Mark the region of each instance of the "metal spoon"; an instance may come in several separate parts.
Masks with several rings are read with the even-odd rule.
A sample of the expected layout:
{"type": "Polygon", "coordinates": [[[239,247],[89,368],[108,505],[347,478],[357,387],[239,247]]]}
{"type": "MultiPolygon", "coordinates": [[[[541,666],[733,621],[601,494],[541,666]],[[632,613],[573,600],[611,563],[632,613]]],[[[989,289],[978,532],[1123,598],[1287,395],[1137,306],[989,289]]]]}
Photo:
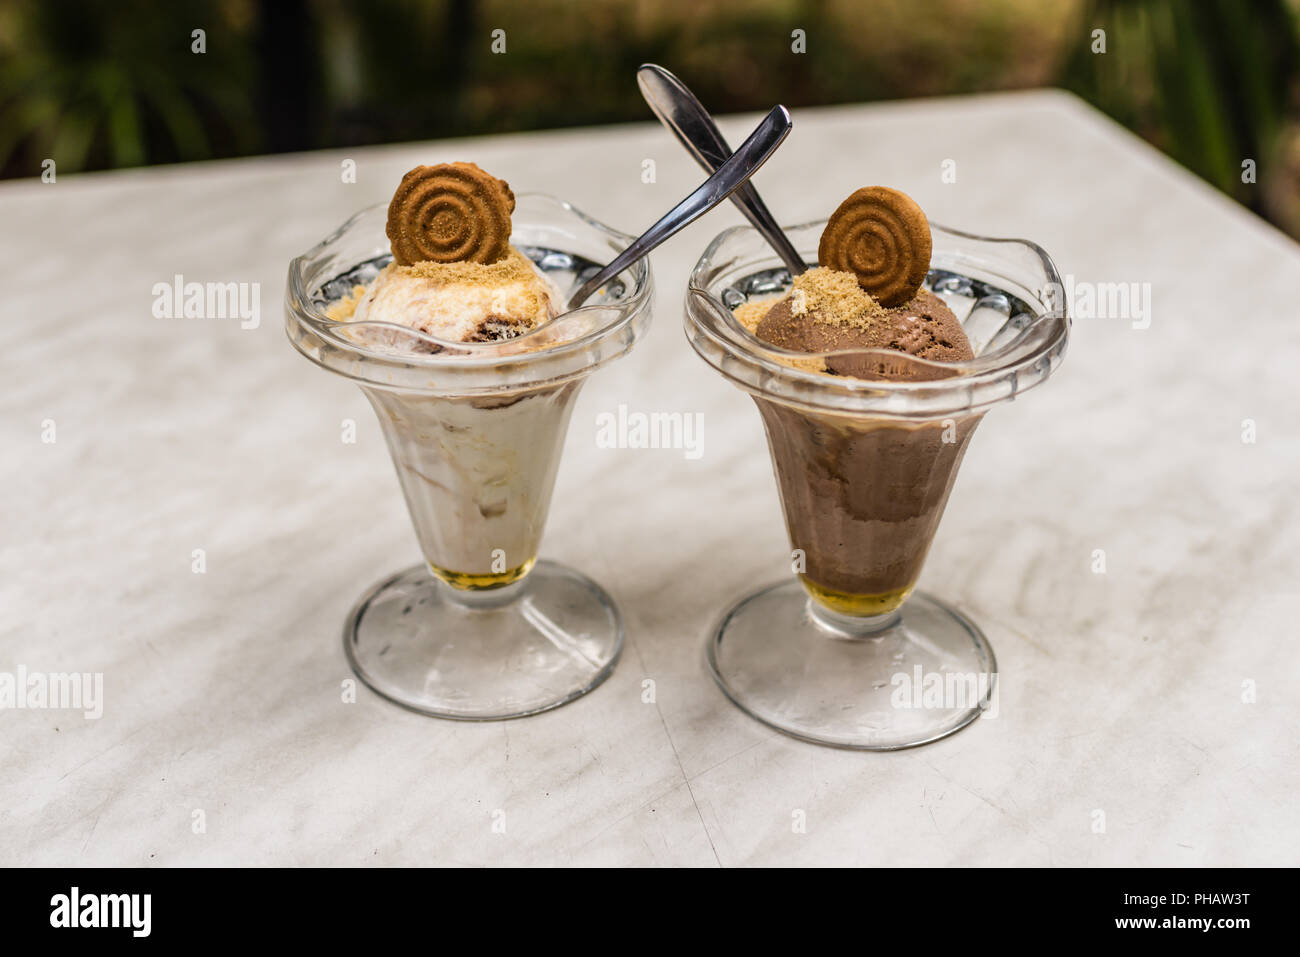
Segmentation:
{"type": "Polygon", "coordinates": [[[792,126],[789,114],[785,107],[778,105],[772,109],[736,152],[725,159],[705,182],[629,245],[625,250],[578,289],[569,299],[568,309],[577,308],[604,284],[680,230],[725,200],[756,172],[787,136],[792,126]]]}
{"type": "MultiPolygon", "coordinates": [[[[655,64],[644,64],[638,69],[637,80],[644,98],[657,117],[672,131],[700,165],[712,172],[732,154],[730,148],[710,114],[684,83],[669,71],[655,64]]],[[[779,226],[752,184],[747,182],[733,193],[731,199],[776,252],[793,276],[801,275],[808,267],[779,226]]]]}

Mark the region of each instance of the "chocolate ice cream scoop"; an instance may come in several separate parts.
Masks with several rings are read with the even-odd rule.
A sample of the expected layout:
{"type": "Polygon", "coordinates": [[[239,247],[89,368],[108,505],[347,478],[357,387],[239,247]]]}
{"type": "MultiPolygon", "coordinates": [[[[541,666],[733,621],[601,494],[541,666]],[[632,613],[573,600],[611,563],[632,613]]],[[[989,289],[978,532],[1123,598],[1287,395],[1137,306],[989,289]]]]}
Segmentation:
{"type": "MultiPolygon", "coordinates": [[[[957,362],[973,358],[974,354],[964,330],[954,314],[940,298],[932,292],[922,289],[907,303],[887,310],[888,338],[885,348],[928,360],[943,362],[957,362]]],[[[830,359],[827,364],[829,370],[838,374],[862,378],[925,379],[947,378],[956,372],[917,365],[906,360],[891,361],[886,357],[849,356],[830,359]]]]}
{"type": "Polygon", "coordinates": [[[920,358],[948,362],[964,361],[975,357],[972,348],[958,319],[939,296],[924,288],[909,302],[889,310],[893,331],[889,347],[899,349],[920,358]]]}
{"type": "Polygon", "coordinates": [[[758,324],[754,334],[773,345],[796,351],[821,352],[855,348],[886,348],[888,341],[887,310],[860,288],[853,274],[818,266],[796,278],[789,294],[774,304],[758,324]]]}
{"type": "MultiPolygon", "coordinates": [[[[758,323],[754,334],[768,343],[788,350],[815,353],[848,350],[891,350],[930,360],[952,362],[973,358],[973,352],[958,319],[938,296],[924,288],[902,305],[886,309],[859,287],[853,274],[819,267],[797,278],[789,295],[775,303],[758,323]]],[[[945,372],[903,361],[892,361],[886,356],[837,356],[826,360],[827,373],[865,378],[923,379],[947,377],[945,372]]]]}

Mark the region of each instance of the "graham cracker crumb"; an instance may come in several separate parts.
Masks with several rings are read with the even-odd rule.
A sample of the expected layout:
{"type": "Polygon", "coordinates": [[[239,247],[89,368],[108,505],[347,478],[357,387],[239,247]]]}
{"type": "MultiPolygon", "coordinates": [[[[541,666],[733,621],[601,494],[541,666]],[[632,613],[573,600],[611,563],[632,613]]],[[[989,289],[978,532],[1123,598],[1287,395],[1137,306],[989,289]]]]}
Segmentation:
{"type": "Polygon", "coordinates": [[[503,258],[490,264],[467,261],[444,263],[424,260],[408,265],[393,264],[393,268],[400,273],[404,272],[417,277],[435,280],[441,285],[460,284],[491,286],[530,281],[535,275],[533,264],[517,249],[512,246],[503,258]]]}
{"type": "Polygon", "coordinates": [[[350,294],[328,306],[325,311],[327,318],[331,320],[340,322],[349,320],[355,312],[357,306],[368,288],[362,284],[356,284],[350,294]]]}
{"type": "Polygon", "coordinates": [[[854,274],[825,267],[815,267],[795,278],[790,295],[792,315],[801,316],[814,312],[820,320],[850,326],[865,331],[875,329],[886,315],[886,309],[860,286],[854,274]]]}
{"type": "MultiPolygon", "coordinates": [[[[888,311],[860,287],[854,274],[816,266],[795,279],[787,296],[792,316],[803,317],[815,314],[820,321],[850,326],[863,331],[873,331],[881,328],[881,321],[887,317],[888,311]]],[[[757,327],[767,313],[782,297],[748,301],[735,308],[733,314],[739,324],[752,334],[756,334],[757,327]]]]}
{"type": "Polygon", "coordinates": [[[819,357],[797,358],[799,359],[791,358],[781,357],[777,360],[794,368],[816,373],[827,373],[828,369],[824,360],[819,357]]]}
{"type": "Polygon", "coordinates": [[[771,307],[778,299],[774,298],[765,300],[753,300],[744,302],[733,311],[733,315],[737,322],[751,334],[755,334],[759,323],[771,307]]]}

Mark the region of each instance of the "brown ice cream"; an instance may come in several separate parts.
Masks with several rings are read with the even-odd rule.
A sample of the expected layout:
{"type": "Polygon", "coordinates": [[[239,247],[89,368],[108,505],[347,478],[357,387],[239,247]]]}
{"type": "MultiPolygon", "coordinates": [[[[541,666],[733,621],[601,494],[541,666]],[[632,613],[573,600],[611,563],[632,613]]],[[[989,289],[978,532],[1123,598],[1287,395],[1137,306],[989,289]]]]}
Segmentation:
{"type": "MultiPolygon", "coordinates": [[[[818,267],[796,278],[790,294],[770,306],[753,332],[767,343],[789,350],[816,353],[849,350],[887,349],[934,361],[953,362],[973,358],[972,348],[957,318],[938,296],[923,288],[902,305],[886,309],[858,286],[852,274],[818,267]]],[[[887,357],[839,356],[826,359],[826,372],[865,378],[938,378],[947,376],[947,371],[918,366],[912,363],[888,364],[887,357]]]]}
{"type": "MultiPolygon", "coordinates": [[[[901,605],[915,584],[979,415],[918,423],[834,413],[812,412],[756,395],[771,448],[792,545],[803,552],[805,585],[822,603],[839,612],[856,615],[882,615],[901,605]]],[[[955,363],[974,356],[957,317],[937,295],[921,287],[892,294],[902,304],[887,308],[868,293],[855,273],[821,266],[796,278],[789,294],[775,302],[744,304],[736,317],[761,340],[789,351],[813,353],[871,349],[880,352],[825,356],[791,363],[829,376],[914,380],[946,378],[961,371],[923,366],[903,356],[955,363]]],[[[914,263],[895,267],[894,272],[925,275],[914,263]]],[[[928,267],[929,243],[923,248],[928,267]]]]}
{"type": "Polygon", "coordinates": [[[771,449],[791,544],[803,552],[803,578],[812,593],[838,612],[861,615],[884,614],[901,605],[918,578],[966,448],[980,416],[911,425],[845,415],[814,413],[756,396],[771,449]]]}

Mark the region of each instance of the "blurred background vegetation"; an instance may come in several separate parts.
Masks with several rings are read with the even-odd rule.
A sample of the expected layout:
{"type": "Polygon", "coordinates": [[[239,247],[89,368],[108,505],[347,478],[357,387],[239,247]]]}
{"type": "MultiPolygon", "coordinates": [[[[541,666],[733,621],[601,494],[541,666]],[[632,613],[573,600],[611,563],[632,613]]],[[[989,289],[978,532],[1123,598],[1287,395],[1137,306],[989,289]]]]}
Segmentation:
{"type": "Polygon", "coordinates": [[[777,100],[793,107],[1055,85],[1072,89],[1219,188],[1300,237],[1300,0],[595,0],[81,0],[0,0],[0,176],[39,176],[42,160],[53,156],[61,172],[649,118],[632,76],[641,61],[659,61],[682,76],[715,113],[764,109],[777,100]],[[808,55],[791,56],[791,30],[806,31],[808,55]],[[506,55],[492,53],[492,30],[505,30],[506,55]],[[1258,185],[1242,182],[1245,159],[1255,160],[1258,185]],[[205,53],[192,52],[198,29],[204,30],[205,53]],[[1105,30],[1105,53],[1097,52],[1097,30],[1105,30]]]}

